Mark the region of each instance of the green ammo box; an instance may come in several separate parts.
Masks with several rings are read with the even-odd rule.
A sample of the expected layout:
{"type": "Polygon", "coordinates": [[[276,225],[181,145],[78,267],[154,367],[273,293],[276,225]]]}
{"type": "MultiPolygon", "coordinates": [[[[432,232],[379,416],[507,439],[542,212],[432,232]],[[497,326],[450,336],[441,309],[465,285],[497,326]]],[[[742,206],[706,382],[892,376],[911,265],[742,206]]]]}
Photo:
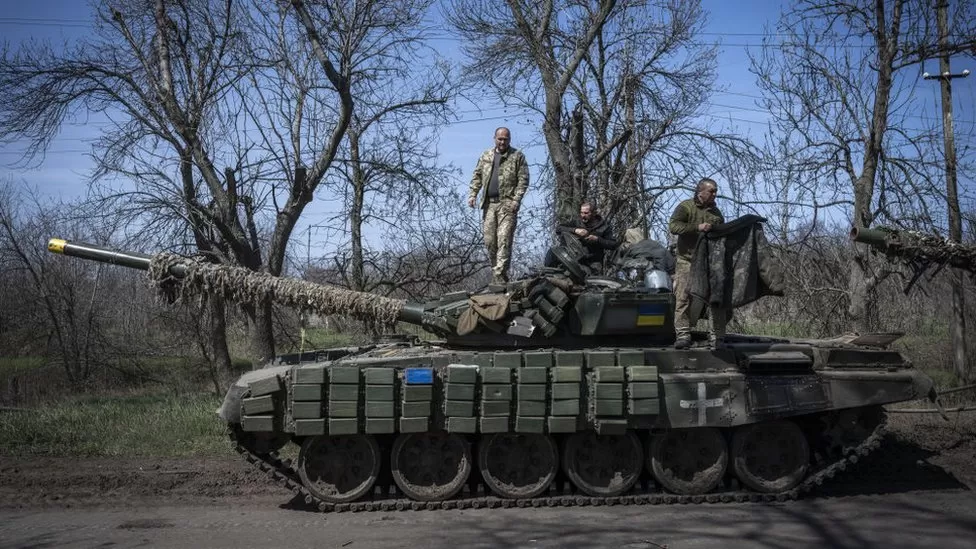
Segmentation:
{"type": "Polygon", "coordinates": [[[242,399],[242,410],[244,415],[256,415],[266,413],[274,412],[274,401],[272,395],[266,395],[260,397],[246,398],[242,399]]]}
{"type": "Polygon", "coordinates": [[[629,384],[628,395],[634,399],[654,399],[658,398],[658,384],[655,382],[637,382],[629,384]]]}
{"type": "Polygon", "coordinates": [[[660,415],[660,403],[659,399],[632,399],[628,401],[629,413],[633,415],[660,415]]]}
{"type": "Polygon", "coordinates": [[[524,367],[533,367],[548,368],[552,366],[553,362],[553,355],[548,352],[525,352],[523,356],[524,358],[524,367]]]}
{"type": "Polygon", "coordinates": [[[577,400],[563,400],[553,401],[551,404],[551,408],[550,415],[555,416],[577,416],[580,412],[580,400],[576,399],[577,400]]]}
{"type": "Polygon", "coordinates": [[[627,368],[628,377],[631,382],[653,382],[658,380],[658,371],[657,367],[651,366],[631,366],[627,368]]]}
{"type": "Polygon", "coordinates": [[[323,400],[323,386],[316,384],[296,384],[291,387],[293,401],[319,401],[323,400]]]}
{"type": "Polygon", "coordinates": [[[582,382],[582,369],[578,367],[556,367],[551,370],[552,381],[558,383],[562,382],[577,383],[582,382]]]}
{"type": "Polygon", "coordinates": [[[366,385],[393,385],[396,372],[394,368],[365,368],[365,373],[366,385]]]}
{"type": "Polygon", "coordinates": [[[358,419],[330,419],[328,421],[328,435],[345,435],[358,434],[359,430],[358,419]]]}
{"type": "Polygon", "coordinates": [[[292,402],[292,417],[296,419],[315,419],[323,417],[322,402],[306,401],[308,402],[292,402]]]}
{"type": "Polygon", "coordinates": [[[595,410],[596,416],[619,416],[623,415],[623,400],[596,400],[595,410]]]}
{"type": "Polygon", "coordinates": [[[511,385],[482,385],[482,401],[511,401],[513,393],[511,385]]]}
{"type": "Polygon", "coordinates": [[[433,397],[433,390],[431,385],[406,385],[402,387],[403,401],[407,402],[424,401],[430,401],[433,397]]]}
{"type": "Polygon", "coordinates": [[[511,406],[510,402],[506,400],[507,401],[483,401],[480,405],[481,416],[508,416],[511,411],[511,406]]]}
{"type": "Polygon", "coordinates": [[[494,355],[493,366],[497,368],[518,368],[522,366],[523,357],[522,353],[512,352],[496,352],[494,355]]]}
{"type": "Polygon", "coordinates": [[[581,383],[556,383],[552,385],[551,396],[551,400],[579,399],[581,394],[581,383]]]}
{"type": "Polygon", "coordinates": [[[455,384],[475,384],[477,381],[479,367],[472,365],[462,365],[452,364],[447,366],[446,371],[445,379],[448,383],[455,384]]]}
{"type": "Polygon", "coordinates": [[[519,433],[544,433],[545,418],[541,417],[524,417],[520,416],[516,418],[516,424],[515,431],[519,433]]]}
{"type": "Polygon", "coordinates": [[[547,368],[526,367],[518,370],[518,382],[520,385],[525,384],[543,384],[547,383],[549,375],[548,376],[549,369],[547,368]]]}
{"type": "Polygon", "coordinates": [[[274,416],[267,415],[265,416],[242,416],[242,430],[250,432],[274,432],[274,416]]]}
{"type": "Polygon", "coordinates": [[[449,432],[462,433],[475,433],[477,429],[477,418],[471,417],[447,417],[445,424],[446,430],[449,432]]]}
{"type": "Polygon", "coordinates": [[[520,384],[518,387],[518,401],[546,401],[546,384],[532,385],[524,385],[520,384]]]}
{"type": "Polygon", "coordinates": [[[336,384],[331,384],[329,387],[329,391],[328,400],[333,401],[349,401],[354,402],[359,400],[360,389],[358,385],[336,384]]]}
{"type": "Polygon", "coordinates": [[[483,433],[504,433],[509,431],[509,416],[499,416],[497,417],[483,417],[479,419],[479,431],[483,433]]]}
{"type": "Polygon", "coordinates": [[[551,433],[572,433],[577,431],[577,417],[547,417],[548,431],[551,433]]]}
{"type": "Polygon", "coordinates": [[[546,416],[546,403],[543,401],[523,401],[519,400],[517,408],[517,412],[519,416],[546,416]]]}
{"type": "Polygon", "coordinates": [[[423,417],[411,418],[409,417],[401,417],[399,420],[399,432],[406,433],[427,432],[429,425],[429,417],[423,417]]]}
{"type": "Polygon", "coordinates": [[[404,402],[401,406],[401,416],[408,417],[428,417],[431,413],[431,402],[404,402]]]}
{"type": "Polygon", "coordinates": [[[328,418],[354,418],[358,417],[358,402],[341,401],[328,401],[328,418]]]}
{"type": "Polygon", "coordinates": [[[555,365],[558,367],[580,367],[584,366],[583,359],[583,351],[555,351],[555,365]]]}
{"type": "Polygon", "coordinates": [[[470,417],[474,416],[474,403],[471,401],[462,401],[446,400],[443,404],[444,416],[470,417]]]}
{"type": "Polygon", "coordinates": [[[295,436],[307,436],[324,435],[326,431],[326,419],[295,419],[295,436]]]}
{"type": "Polygon", "coordinates": [[[591,369],[599,367],[611,367],[616,365],[616,353],[613,351],[591,351],[587,353],[587,361],[588,365],[591,369]]]}
{"type": "Polygon", "coordinates": [[[597,383],[595,386],[595,395],[597,400],[619,400],[623,398],[623,385],[616,383],[597,383]]]}
{"type": "Polygon", "coordinates": [[[366,416],[368,418],[394,418],[394,402],[373,402],[367,401],[365,406],[366,416]]]}
{"type": "Polygon", "coordinates": [[[618,367],[598,367],[596,370],[596,381],[601,383],[606,382],[620,383],[624,381],[624,374],[625,372],[624,368],[618,367]]]}
{"type": "Polygon", "coordinates": [[[475,394],[475,384],[464,384],[450,383],[445,385],[444,391],[446,400],[460,400],[473,401],[475,394]]]}
{"type": "Polygon", "coordinates": [[[394,385],[367,385],[365,393],[366,400],[369,401],[394,402],[394,385]]]}
{"type": "Polygon", "coordinates": [[[250,382],[248,386],[252,397],[257,397],[273,393],[281,389],[281,380],[279,376],[275,375],[270,377],[250,382]]]}
{"type": "Polygon", "coordinates": [[[644,351],[626,351],[622,350],[618,352],[618,364],[625,367],[640,366],[644,364],[644,351]]]}
{"type": "Polygon", "coordinates": [[[491,368],[484,368],[480,370],[481,379],[483,384],[510,384],[512,379],[512,369],[505,367],[493,367],[491,368]]]}
{"type": "Polygon", "coordinates": [[[328,369],[328,379],[331,384],[345,384],[358,385],[360,381],[360,369],[356,367],[342,366],[337,366],[328,369]]]}
{"type": "Polygon", "coordinates": [[[395,432],[396,421],[392,418],[366,418],[366,433],[371,434],[387,434],[395,432]]]}
{"type": "Polygon", "coordinates": [[[298,367],[292,370],[293,380],[294,384],[323,384],[325,381],[325,365],[316,365],[314,366],[306,366],[298,367]]]}

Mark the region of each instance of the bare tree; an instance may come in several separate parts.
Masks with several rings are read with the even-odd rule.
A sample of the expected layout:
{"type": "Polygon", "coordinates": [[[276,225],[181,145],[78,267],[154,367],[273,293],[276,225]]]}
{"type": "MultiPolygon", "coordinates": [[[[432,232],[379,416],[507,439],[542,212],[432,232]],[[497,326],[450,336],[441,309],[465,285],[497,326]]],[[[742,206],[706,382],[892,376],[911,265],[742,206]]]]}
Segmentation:
{"type": "MultiPolygon", "coordinates": [[[[427,2],[266,2],[255,0],[144,0],[137,2],[103,1],[97,4],[98,23],[95,34],[64,53],[33,45],[14,54],[5,52],[0,63],[0,89],[8,98],[0,108],[0,137],[29,137],[33,153],[43,151],[66,118],[77,112],[101,112],[112,121],[95,149],[100,161],[99,176],[121,178],[133,186],[112,196],[157,236],[175,238],[212,261],[229,262],[278,275],[282,273],[288,244],[297,223],[335,163],[354,113],[354,95],[388,86],[388,63],[410,61],[401,55],[427,2]]],[[[251,327],[252,359],[258,365],[274,355],[271,302],[244,306],[251,327]]],[[[221,302],[209,302],[216,359],[229,363],[221,302]]]]}
{"type": "Polygon", "coordinates": [[[715,83],[715,48],[701,44],[698,38],[706,17],[698,1],[582,1],[576,0],[533,2],[512,0],[505,4],[472,0],[454,0],[449,17],[465,39],[464,49],[470,58],[469,71],[500,98],[542,114],[544,138],[552,165],[557,218],[573,217],[581,200],[596,200],[616,227],[647,226],[647,215],[670,204],[659,197],[689,187],[703,175],[728,175],[734,164],[756,157],[746,140],[704,126],[699,115],[715,83]]]}
{"type": "MultiPolygon", "coordinates": [[[[852,0],[827,3],[803,0],[784,14],[775,30],[780,39],[770,42],[752,62],[765,98],[761,103],[775,118],[773,142],[783,154],[774,154],[773,162],[784,170],[773,176],[781,182],[776,201],[804,204],[813,216],[824,215],[843,207],[856,227],[868,227],[878,220],[910,227],[930,227],[940,222],[933,205],[943,201],[931,147],[937,137],[930,126],[911,119],[916,104],[912,97],[921,61],[941,50],[958,51],[973,47],[976,28],[971,2],[958,3],[956,16],[968,26],[957,31],[958,42],[942,48],[936,45],[935,30],[929,23],[927,2],[923,0],[852,0]]],[[[890,270],[873,265],[865,246],[859,246],[851,260],[847,286],[848,316],[859,332],[871,331],[876,322],[874,291],[890,270]]]]}

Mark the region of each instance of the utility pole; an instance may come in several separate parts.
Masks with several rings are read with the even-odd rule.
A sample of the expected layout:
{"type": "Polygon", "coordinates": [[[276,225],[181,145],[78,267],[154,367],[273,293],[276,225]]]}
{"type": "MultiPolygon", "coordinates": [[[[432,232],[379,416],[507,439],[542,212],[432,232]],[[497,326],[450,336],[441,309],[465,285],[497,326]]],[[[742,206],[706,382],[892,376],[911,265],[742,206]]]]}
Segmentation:
{"type": "MultiPolygon", "coordinates": [[[[936,75],[922,74],[925,80],[940,79],[944,137],[944,149],[946,168],[947,205],[949,221],[949,241],[954,242],[961,242],[962,236],[961,217],[958,198],[955,150],[952,117],[952,102],[951,79],[968,77],[969,69],[955,75],[950,72],[947,11],[949,0],[935,0],[940,56],[940,74],[936,75]]],[[[954,370],[959,380],[968,381],[970,376],[967,361],[964,287],[965,280],[961,270],[951,267],[952,297],[952,315],[950,325],[954,370]]]]}

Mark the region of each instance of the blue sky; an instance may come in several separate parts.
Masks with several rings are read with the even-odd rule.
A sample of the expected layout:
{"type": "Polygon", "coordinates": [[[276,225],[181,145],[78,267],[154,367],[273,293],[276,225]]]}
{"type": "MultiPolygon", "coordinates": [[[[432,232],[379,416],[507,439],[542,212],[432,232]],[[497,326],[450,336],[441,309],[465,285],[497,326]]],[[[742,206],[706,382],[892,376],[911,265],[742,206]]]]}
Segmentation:
{"type": "MultiPolygon", "coordinates": [[[[718,91],[713,95],[705,116],[733,127],[737,133],[760,135],[768,116],[755,105],[760,94],[749,68],[747,46],[757,51],[765,25],[774,26],[784,3],[778,0],[703,0],[709,23],[701,40],[719,43],[718,91]]],[[[482,105],[481,113],[472,105],[461,105],[458,109],[463,112],[459,121],[444,128],[437,145],[442,161],[455,164],[462,172],[457,185],[464,187],[479,153],[491,145],[492,131],[498,126],[509,126],[513,133],[513,145],[523,148],[531,163],[537,165],[545,162],[545,152],[538,129],[538,120],[531,120],[517,110],[496,105],[482,105]]],[[[89,125],[93,120],[82,120],[75,124],[66,126],[51,146],[48,155],[39,165],[26,168],[15,165],[23,148],[14,143],[0,146],[0,177],[38,187],[44,193],[68,198],[84,194],[86,177],[92,166],[87,156],[94,133],[89,125]]],[[[93,11],[87,2],[76,0],[36,0],[32,2],[4,2],[0,10],[0,36],[14,49],[29,39],[49,40],[56,44],[71,41],[85,35],[90,29],[93,11]]],[[[974,85],[976,81],[975,77],[956,82],[956,121],[974,121],[974,85]]],[[[919,86],[919,94],[931,94],[931,101],[926,97],[924,115],[938,117],[938,85],[919,86]]],[[[304,225],[315,225],[328,215],[328,206],[323,201],[310,209],[304,225]]],[[[449,39],[441,41],[445,50],[457,47],[457,42],[449,39]]],[[[957,71],[967,67],[953,65],[957,71]]]]}

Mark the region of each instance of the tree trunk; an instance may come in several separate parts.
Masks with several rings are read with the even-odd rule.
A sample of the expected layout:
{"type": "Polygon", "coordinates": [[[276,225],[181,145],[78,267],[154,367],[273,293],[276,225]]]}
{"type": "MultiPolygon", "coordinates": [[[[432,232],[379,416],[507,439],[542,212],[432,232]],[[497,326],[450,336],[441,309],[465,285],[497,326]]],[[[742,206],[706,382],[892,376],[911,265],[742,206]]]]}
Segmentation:
{"type": "Polygon", "coordinates": [[[227,343],[226,328],[225,305],[222,299],[211,296],[206,308],[209,318],[206,329],[208,340],[212,351],[211,362],[211,369],[217,395],[225,393],[235,378],[235,374],[227,343]]]}
{"type": "Polygon", "coordinates": [[[362,243],[362,218],[364,203],[364,193],[366,183],[361,161],[360,150],[360,132],[351,126],[348,132],[350,151],[350,157],[352,168],[352,179],[351,183],[353,193],[349,216],[351,247],[351,286],[354,291],[365,291],[363,250],[362,243]]]}

